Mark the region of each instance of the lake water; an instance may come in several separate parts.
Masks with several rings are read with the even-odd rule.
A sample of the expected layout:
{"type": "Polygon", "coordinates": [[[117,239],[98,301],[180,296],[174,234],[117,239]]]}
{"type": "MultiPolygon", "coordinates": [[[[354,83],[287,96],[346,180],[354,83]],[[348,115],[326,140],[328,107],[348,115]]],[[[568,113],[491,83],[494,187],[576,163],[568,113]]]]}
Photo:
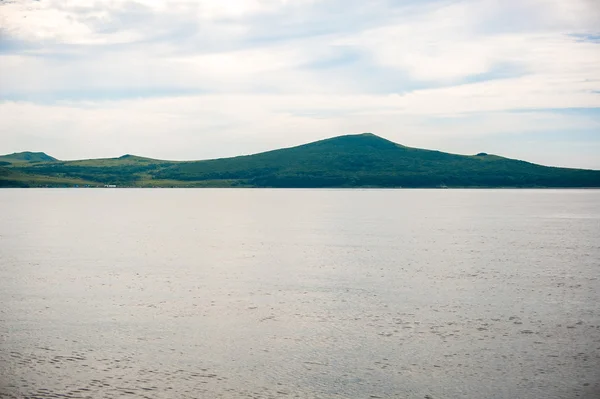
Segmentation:
{"type": "Polygon", "coordinates": [[[398,190],[106,189],[0,189],[0,398],[437,398],[571,399],[600,397],[600,190],[398,190]]]}

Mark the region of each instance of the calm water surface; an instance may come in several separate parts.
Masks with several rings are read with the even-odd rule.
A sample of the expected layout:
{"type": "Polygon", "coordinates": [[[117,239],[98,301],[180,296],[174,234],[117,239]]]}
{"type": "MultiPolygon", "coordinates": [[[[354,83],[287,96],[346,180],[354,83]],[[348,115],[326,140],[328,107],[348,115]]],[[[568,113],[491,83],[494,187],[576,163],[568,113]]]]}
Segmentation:
{"type": "Polygon", "coordinates": [[[468,398],[600,398],[600,191],[504,190],[333,190],[7,189],[0,192],[0,398],[43,398],[468,398]]]}

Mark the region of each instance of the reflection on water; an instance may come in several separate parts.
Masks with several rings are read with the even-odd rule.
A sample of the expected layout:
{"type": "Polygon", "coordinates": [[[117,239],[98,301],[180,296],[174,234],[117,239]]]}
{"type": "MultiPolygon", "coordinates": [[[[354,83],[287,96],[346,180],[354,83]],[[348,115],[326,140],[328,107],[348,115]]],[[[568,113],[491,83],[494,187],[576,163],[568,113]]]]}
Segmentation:
{"type": "Polygon", "coordinates": [[[283,398],[598,398],[600,391],[600,191],[504,190],[178,190],[26,189],[0,192],[0,397],[83,398],[283,398]]]}

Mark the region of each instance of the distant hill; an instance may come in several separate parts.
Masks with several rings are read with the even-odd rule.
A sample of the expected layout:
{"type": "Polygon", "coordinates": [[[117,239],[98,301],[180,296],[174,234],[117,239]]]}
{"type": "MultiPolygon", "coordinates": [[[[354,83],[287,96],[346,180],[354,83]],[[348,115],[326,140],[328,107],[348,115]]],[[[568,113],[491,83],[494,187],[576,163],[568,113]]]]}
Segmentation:
{"type": "Polygon", "coordinates": [[[0,165],[4,165],[8,164],[25,162],[41,162],[56,161],[58,160],[48,155],[43,152],[20,152],[6,155],[0,156],[0,165]]]}
{"type": "Polygon", "coordinates": [[[0,169],[0,186],[28,186],[53,185],[52,179],[58,179],[55,185],[69,185],[68,180],[73,179],[73,184],[103,185],[108,184],[137,187],[261,187],[315,188],[320,187],[426,187],[600,187],[600,171],[548,167],[485,153],[469,156],[406,147],[369,133],[364,134],[340,136],[303,145],[246,156],[201,161],[179,162],[157,160],[129,155],[118,158],[74,161],[51,161],[39,163],[13,163],[0,169]]]}

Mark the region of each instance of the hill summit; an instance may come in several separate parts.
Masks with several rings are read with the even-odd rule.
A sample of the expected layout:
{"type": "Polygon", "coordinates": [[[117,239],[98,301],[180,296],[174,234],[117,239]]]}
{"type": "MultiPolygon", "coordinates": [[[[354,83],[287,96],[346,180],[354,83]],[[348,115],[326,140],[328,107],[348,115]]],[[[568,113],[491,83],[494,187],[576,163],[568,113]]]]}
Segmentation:
{"type": "Polygon", "coordinates": [[[48,155],[43,152],[32,152],[26,151],[24,152],[14,153],[2,156],[0,156],[0,162],[16,163],[21,162],[40,162],[57,161],[57,159],[48,155]]]}

